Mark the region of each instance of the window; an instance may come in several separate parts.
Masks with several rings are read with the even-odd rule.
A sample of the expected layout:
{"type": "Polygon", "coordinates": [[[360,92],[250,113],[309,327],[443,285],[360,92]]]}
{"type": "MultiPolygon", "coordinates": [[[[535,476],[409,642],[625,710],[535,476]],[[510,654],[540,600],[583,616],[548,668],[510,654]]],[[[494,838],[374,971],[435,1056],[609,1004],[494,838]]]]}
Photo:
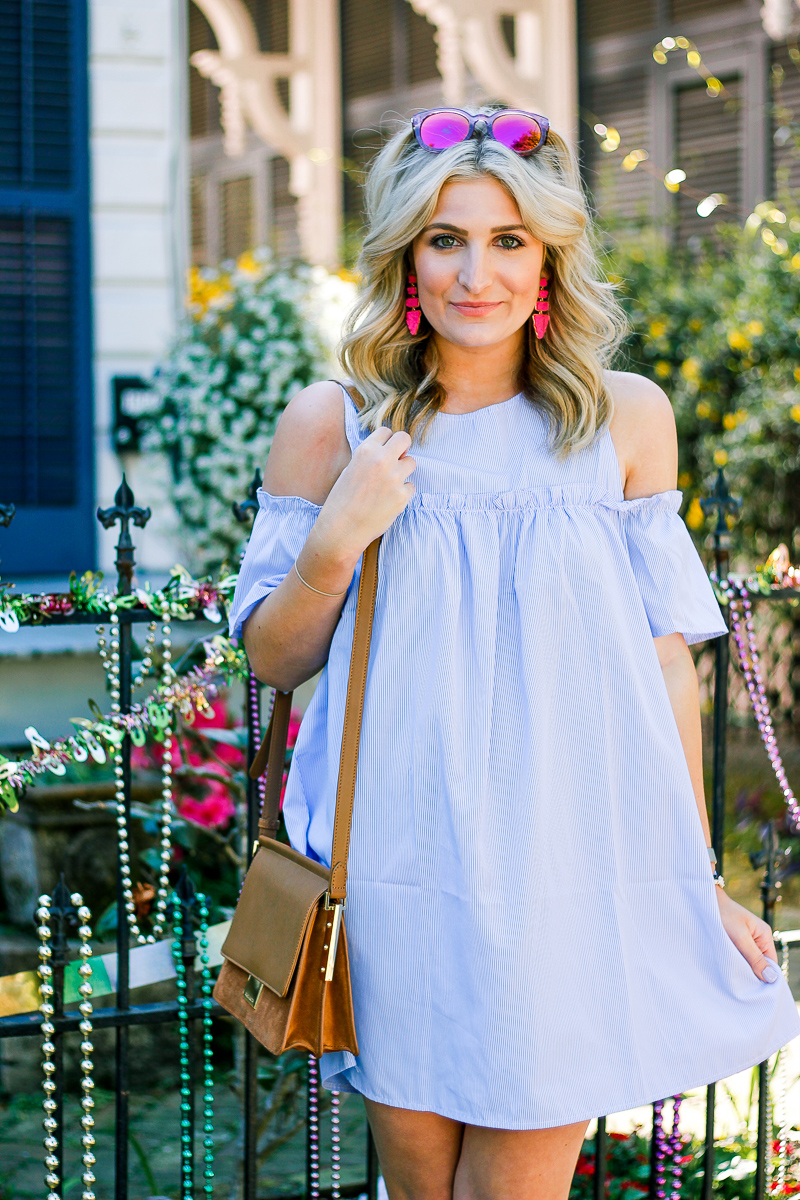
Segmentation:
{"type": "Polygon", "coordinates": [[[88,152],[85,5],[77,0],[0,0],[0,371],[3,381],[0,500],[17,505],[17,515],[0,542],[3,573],[59,572],[94,562],[94,550],[88,212],[88,152]]]}
{"type": "Polygon", "coordinates": [[[225,180],[221,183],[222,259],[236,258],[246,250],[253,248],[253,189],[251,176],[225,180]]]}
{"type": "Polygon", "coordinates": [[[742,128],[741,81],[735,78],[723,80],[725,91],[716,97],[710,97],[704,84],[680,89],[676,95],[676,146],[675,165],[686,172],[686,191],[681,190],[676,197],[679,242],[684,243],[692,236],[709,236],[717,222],[737,221],[741,220],[741,164],[742,128]],[[698,200],[714,193],[725,195],[728,201],[704,218],[697,214],[698,200]]]}
{"type": "Polygon", "coordinates": [[[593,195],[594,204],[604,222],[613,225],[647,222],[652,217],[653,179],[649,172],[638,165],[630,170],[629,152],[638,149],[651,151],[650,117],[647,99],[647,82],[643,74],[594,83],[587,91],[587,105],[584,114],[584,144],[586,148],[586,181],[593,195]],[[620,139],[618,149],[606,152],[591,127],[596,121],[617,129],[620,139]]]}

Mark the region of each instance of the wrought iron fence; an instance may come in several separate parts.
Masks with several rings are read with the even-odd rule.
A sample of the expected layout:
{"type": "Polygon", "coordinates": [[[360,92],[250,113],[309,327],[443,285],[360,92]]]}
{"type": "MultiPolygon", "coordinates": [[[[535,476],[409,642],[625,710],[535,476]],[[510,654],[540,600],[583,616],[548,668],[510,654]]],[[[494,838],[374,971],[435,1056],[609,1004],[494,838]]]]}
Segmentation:
{"type": "MultiPolygon", "coordinates": [[[[195,987],[199,902],[194,888],[185,873],[176,883],[173,922],[180,933],[175,952],[179,992],[174,1000],[137,1004],[131,1002],[130,943],[122,862],[117,863],[116,1004],[91,1012],[91,1027],[115,1030],[114,1197],[129,1200],[130,1091],[129,1030],[138,1025],[178,1026],[182,1031],[180,1200],[213,1192],[213,1174],[196,1159],[195,1125],[205,1062],[198,1060],[197,1042],[190,1030],[199,1022],[210,1030],[210,1015],[222,1011],[195,987]]],[[[65,975],[69,961],[67,932],[82,925],[77,904],[62,880],[49,899],[49,956],[52,1015],[46,1016],[50,1089],[46,1094],[51,1122],[48,1144],[52,1162],[60,1162],[64,1147],[64,1036],[80,1030],[83,1014],[65,1009],[65,975]]],[[[319,1076],[314,1059],[309,1059],[306,1071],[306,1178],[304,1197],[365,1197],[377,1200],[379,1165],[368,1129],[362,1180],[344,1185],[338,1178],[339,1135],[335,1118],[330,1156],[333,1168],[330,1186],[321,1187],[320,1105],[319,1076]]],[[[712,836],[722,872],[730,655],[729,638],[715,641],[713,680],[712,836]]],[[[258,1180],[259,1056],[265,1053],[249,1035],[245,1035],[245,1050],[240,1063],[243,1141],[241,1194],[245,1200],[266,1199],[258,1180]]],[[[144,528],[151,511],[138,508],[124,480],[111,509],[97,511],[106,529],[119,522],[120,534],[116,549],[119,595],[131,593],[135,549],[130,533],[130,523],[144,528]]],[[[768,1193],[768,1157],[772,1134],[766,1062],[759,1069],[758,1124],[754,1200],[763,1200],[768,1193]]],[[[149,611],[119,609],[119,683],[121,712],[131,707],[133,626],[151,619],[149,611]]],[[[728,569],[728,531],[725,515],[734,505],[720,471],[715,492],[704,503],[707,513],[717,512],[717,525],[713,537],[716,577],[725,580],[728,569]]],[[[765,836],[761,890],[764,918],[772,925],[783,857],[779,852],[774,824],[768,825],[765,836]]],[[[656,1200],[665,1195],[665,1162],[669,1149],[661,1102],[654,1105],[649,1168],[649,1198],[656,1200]]],[[[252,761],[262,734],[262,687],[251,673],[246,686],[244,717],[248,734],[247,762],[252,761]]],[[[707,1088],[702,1196],[707,1200],[713,1193],[715,1161],[714,1126],[716,1091],[714,1083],[707,1088]]],[[[594,1138],[592,1192],[596,1200],[605,1195],[609,1180],[607,1119],[599,1117],[594,1138]]],[[[41,1034],[44,1016],[38,1010],[0,1018],[0,1038],[28,1038],[41,1034]]],[[[132,785],[130,738],[122,745],[123,827],[130,830],[132,785]]],[[[256,840],[260,796],[257,782],[247,782],[247,845],[256,840]]],[[[77,612],[49,617],[47,625],[98,624],[103,614],[77,612]]],[[[240,521],[247,521],[258,505],[254,494],[261,481],[256,476],[247,499],[235,508],[240,521]]],[[[63,1184],[52,1172],[48,1200],[62,1200],[63,1184]]],[[[13,506],[0,507],[0,526],[13,519],[13,506]]],[[[84,1110],[84,1130],[91,1129],[91,1103],[84,1110]]],[[[753,595],[753,600],[768,607],[772,597],[753,595]]],[[[84,1196],[89,1200],[92,1186],[84,1181],[84,1196]]],[[[786,588],[782,596],[800,596],[786,588]]]]}

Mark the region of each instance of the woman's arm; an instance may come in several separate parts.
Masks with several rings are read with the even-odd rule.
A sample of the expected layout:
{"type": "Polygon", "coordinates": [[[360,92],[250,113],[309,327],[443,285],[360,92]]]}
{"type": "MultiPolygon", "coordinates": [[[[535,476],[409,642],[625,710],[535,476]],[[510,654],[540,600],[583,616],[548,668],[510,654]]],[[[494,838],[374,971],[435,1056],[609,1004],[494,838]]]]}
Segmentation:
{"type": "MultiPolygon", "coordinates": [[[[608,372],[608,381],[614,395],[615,411],[610,427],[619,462],[625,498],[633,499],[677,488],[677,439],[673,412],[669,400],[658,386],[636,375],[608,372]]],[[[687,763],[706,844],[711,844],[703,781],[701,725],[698,680],[692,657],[682,633],[677,632],[653,639],[687,763]]],[[[778,980],[777,957],[769,926],[730,898],[721,888],[716,888],[720,914],[727,934],[750,964],[755,974],[768,983],[778,980]]]]}
{"type": "Polygon", "coordinates": [[[405,507],[415,490],[407,479],[417,464],[407,453],[411,440],[408,434],[381,428],[370,434],[351,456],[344,428],[342,392],[336,383],[320,383],[309,387],[292,399],[279,421],[264,474],[264,489],[271,494],[300,496],[323,507],[297,559],[297,569],[310,587],[304,586],[294,568],[252,612],[243,626],[244,645],[256,676],[265,683],[288,692],[313,675],[324,664],[354,570],[366,546],[384,532],[405,507]],[[312,589],[336,594],[327,597],[312,589]]]}

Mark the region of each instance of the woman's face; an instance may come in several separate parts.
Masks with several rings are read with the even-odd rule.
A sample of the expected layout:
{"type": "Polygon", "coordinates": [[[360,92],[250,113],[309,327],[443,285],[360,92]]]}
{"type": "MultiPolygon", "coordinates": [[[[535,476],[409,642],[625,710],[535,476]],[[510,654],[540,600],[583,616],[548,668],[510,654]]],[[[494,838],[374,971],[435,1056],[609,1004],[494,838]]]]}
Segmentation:
{"type": "Polygon", "coordinates": [[[493,177],[450,182],[442,188],[432,220],[411,245],[422,312],[436,333],[447,341],[463,347],[489,347],[513,337],[531,316],[537,299],[544,254],[544,244],[533,237],[524,226],[516,202],[493,177]]]}

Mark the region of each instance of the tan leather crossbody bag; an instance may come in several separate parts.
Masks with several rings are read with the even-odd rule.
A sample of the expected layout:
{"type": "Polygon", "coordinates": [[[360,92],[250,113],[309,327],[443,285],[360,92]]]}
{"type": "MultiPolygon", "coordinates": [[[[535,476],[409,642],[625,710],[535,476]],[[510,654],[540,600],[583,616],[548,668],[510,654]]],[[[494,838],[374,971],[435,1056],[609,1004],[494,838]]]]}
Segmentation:
{"type": "Polygon", "coordinates": [[[223,964],[213,995],[220,1005],[237,1018],[274,1055],[291,1048],[303,1048],[317,1056],[329,1051],[359,1052],[355,1030],[344,918],[348,854],[363,707],[377,584],[379,537],[364,551],[348,681],[339,772],[330,870],[277,840],[281,786],[285,760],[292,693],[276,692],[269,728],[249,772],[252,778],[260,778],[266,766],[265,792],[256,851],[249,868],[227,938],[222,946],[223,964]]]}

